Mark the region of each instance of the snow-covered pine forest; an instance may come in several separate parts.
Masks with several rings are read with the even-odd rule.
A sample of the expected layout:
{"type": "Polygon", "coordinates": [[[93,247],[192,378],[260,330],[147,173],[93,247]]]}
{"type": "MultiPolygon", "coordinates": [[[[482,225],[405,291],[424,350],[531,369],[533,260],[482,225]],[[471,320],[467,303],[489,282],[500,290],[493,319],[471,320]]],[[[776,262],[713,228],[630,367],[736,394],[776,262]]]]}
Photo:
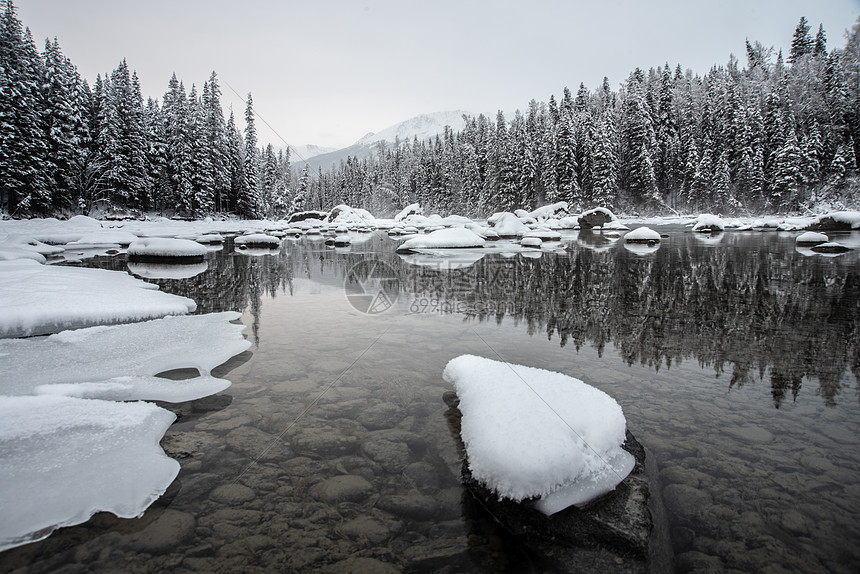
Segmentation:
{"type": "Polygon", "coordinates": [[[802,211],[823,204],[835,208],[856,207],[859,197],[857,173],[860,150],[860,22],[847,35],[844,47],[828,50],[825,32],[820,26],[814,36],[805,17],[797,25],[788,57],[755,41],[747,41],[745,66],[735,56],[701,76],[667,64],[644,71],[636,68],[615,92],[607,79],[594,91],[583,85],[545,103],[534,100],[511,117],[467,117],[465,129],[429,139],[381,144],[376,156],[363,160],[348,159],[327,172],[291,169],[289,152],[258,144],[252,98],[248,95],[241,130],[232,110],[225,121],[218,76],[214,71],[199,90],[172,76],[161,100],[143,98],[138,77],[125,60],[90,86],[53,39],[41,50],[17,16],[12,0],[4,0],[0,43],[0,212],[13,217],[99,211],[151,211],[193,217],[222,212],[249,218],[275,218],[306,209],[326,210],[342,202],[386,216],[415,201],[436,212],[477,216],[565,200],[574,208],[602,206],[627,212],[714,211],[728,214],[802,211]]]}

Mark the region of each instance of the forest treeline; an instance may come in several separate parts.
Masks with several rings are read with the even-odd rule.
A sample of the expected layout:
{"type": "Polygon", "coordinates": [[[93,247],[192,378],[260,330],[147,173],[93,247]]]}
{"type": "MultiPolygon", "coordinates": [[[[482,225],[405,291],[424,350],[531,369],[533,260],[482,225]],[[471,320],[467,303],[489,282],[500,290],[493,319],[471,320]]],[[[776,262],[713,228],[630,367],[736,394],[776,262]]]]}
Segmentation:
{"type": "Polygon", "coordinates": [[[17,16],[12,0],[3,0],[0,41],[0,211],[14,217],[93,211],[153,211],[190,217],[229,212],[248,218],[278,218],[303,209],[326,210],[341,202],[387,216],[416,201],[432,211],[477,216],[565,200],[575,209],[600,205],[625,212],[714,211],[725,213],[793,212],[827,202],[837,208],[858,202],[856,173],[860,154],[860,23],[847,34],[845,48],[828,50],[824,28],[813,35],[805,18],[798,22],[788,58],[756,41],[747,42],[745,67],[733,55],[726,66],[715,66],[703,77],[670,65],[632,72],[617,92],[612,90],[607,79],[593,92],[583,85],[547,102],[531,101],[524,112],[466,117],[465,128],[428,139],[379,144],[376,154],[366,159],[348,158],[328,171],[291,168],[289,150],[258,145],[251,94],[247,97],[242,130],[232,112],[225,118],[218,75],[213,71],[200,90],[172,76],[161,100],[142,97],[139,79],[125,61],[90,85],[61,50],[58,40],[47,40],[42,52],[17,16]]]}

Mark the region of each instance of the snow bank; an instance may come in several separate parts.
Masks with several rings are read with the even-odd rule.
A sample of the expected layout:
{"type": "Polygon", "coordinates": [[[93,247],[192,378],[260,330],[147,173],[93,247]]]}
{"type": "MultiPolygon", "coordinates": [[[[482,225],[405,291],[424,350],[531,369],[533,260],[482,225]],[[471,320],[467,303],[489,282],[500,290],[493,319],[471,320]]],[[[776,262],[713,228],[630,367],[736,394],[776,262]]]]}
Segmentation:
{"type": "Polygon", "coordinates": [[[190,299],[161,292],[156,285],[146,283],[123,272],[94,269],[42,265],[30,260],[0,261],[0,337],[18,337],[44,334],[96,325],[123,323],[151,319],[168,315],[179,315],[194,311],[197,305],[190,299]]]}
{"type": "Polygon", "coordinates": [[[138,240],[137,236],[127,231],[115,229],[103,229],[85,234],[78,239],[67,244],[68,247],[89,247],[118,245],[128,245],[138,240]]]}
{"type": "Polygon", "coordinates": [[[127,403],[78,399],[58,396],[26,396],[22,397],[0,397],[0,480],[2,486],[0,501],[0,551],[45,538],[56,528],[83,523],[97,512],[108,511],[124,518],[137,517],[164,492],[179,472],[179,463],[165,455],[158,442],[175,418],[174,414],[153,404],[139,402],[127,403]]]}
{"type": "Polygon", "coordinates": [[[447,228],[438,230],[423,236],[416,236],[406,240],[397,249],[397,253],[406,252],[417,249],[463,248],[483,247],[485,239],[479,236],[469,229],[463,228],[447,228]]]}
{"type": "Polygon", "coordinates": [[[581,505],[615,488],[633,468],[634,457],[621,448],[626,436],[626,421],[620,406],[607,394],[572,377],[540,369],[504,363],[470,355],[463,355],[450,361],[443,372],[443,378],[453,384],[460,400],[459,408],[462,413],[461,433],[467,452],[469,468],[474,478],[503,497],[518,501],[541,496],[536,507],[547,515],[572,505],[581,505]]]}

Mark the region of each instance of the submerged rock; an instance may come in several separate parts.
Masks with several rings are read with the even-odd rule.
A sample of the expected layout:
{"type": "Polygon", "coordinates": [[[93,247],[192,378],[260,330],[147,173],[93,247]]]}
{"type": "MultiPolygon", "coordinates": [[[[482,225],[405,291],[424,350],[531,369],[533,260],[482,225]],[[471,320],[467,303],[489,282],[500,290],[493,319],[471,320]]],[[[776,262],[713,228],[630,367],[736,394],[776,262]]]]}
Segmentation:
{"type": "MultiPolygon", "coordinates": [[[[654,521],[649,505],[650,491],[645,466],[645,449],[628,430],[623,448],[635,457],[635,468],[614,490],[582,508],[573,506],[548,516],[537,510],[530,501],[517,502],[502,498],[472,477],[467,460],[464,456],[461,472],[462,481],[475,501],[507,530],[564,572],[600,571],[595,565],[603,565],[615,572],[646,572],[652,569],[655,562],[664,558],[650,546],[654,521]]],[[[460,453],[466,453],[460,438],[460,414],[456,395],[449,392],[442,398],[449,407],[446,415],[452,433],[460,445],[460,453]]]]}

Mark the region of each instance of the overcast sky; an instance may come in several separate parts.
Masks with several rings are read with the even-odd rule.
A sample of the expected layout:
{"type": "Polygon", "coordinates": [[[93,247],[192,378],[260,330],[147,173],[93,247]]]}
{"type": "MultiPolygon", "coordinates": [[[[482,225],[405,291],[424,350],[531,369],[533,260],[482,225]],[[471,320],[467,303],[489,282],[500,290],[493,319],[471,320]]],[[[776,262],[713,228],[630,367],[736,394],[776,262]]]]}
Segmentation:
{"type": "MultiPolygon", "coordinates": [[[[526,108],[529,100],[547,101],[552,93],[559,97],[566,85],[575,91],[582,82],[593,91],[606,75],[615,90],[635,67],[646,69],[667,63],[704,75],[714,64],[724,65],[732,52],[745,64],[744,39],[787,50],[800,16],[808,18],[813,36],[822,23],[828,38],[828,48],[844,47],[844,34],[858,19],[860,0],[515,0],[145,0],[15,0],[20,19],[30,28],[41,50],[45,37],[57,37],[64,52],[92,85],[97,74],[111,72],[123,57],[140,78],[145,97],[161,98],[174,71],[188,90],[195,83],[199,91],[213,69],[219,74],[225,110],[231,106],[240,121],[245,108],[240,96],[252,91],[256,112],[289,143],[343,147],[366,135],[422,113],[459,109],[482,114],[526,108]]],[[[278,136],[258,121],[259,142],[281,144],[278,136]]]]}

